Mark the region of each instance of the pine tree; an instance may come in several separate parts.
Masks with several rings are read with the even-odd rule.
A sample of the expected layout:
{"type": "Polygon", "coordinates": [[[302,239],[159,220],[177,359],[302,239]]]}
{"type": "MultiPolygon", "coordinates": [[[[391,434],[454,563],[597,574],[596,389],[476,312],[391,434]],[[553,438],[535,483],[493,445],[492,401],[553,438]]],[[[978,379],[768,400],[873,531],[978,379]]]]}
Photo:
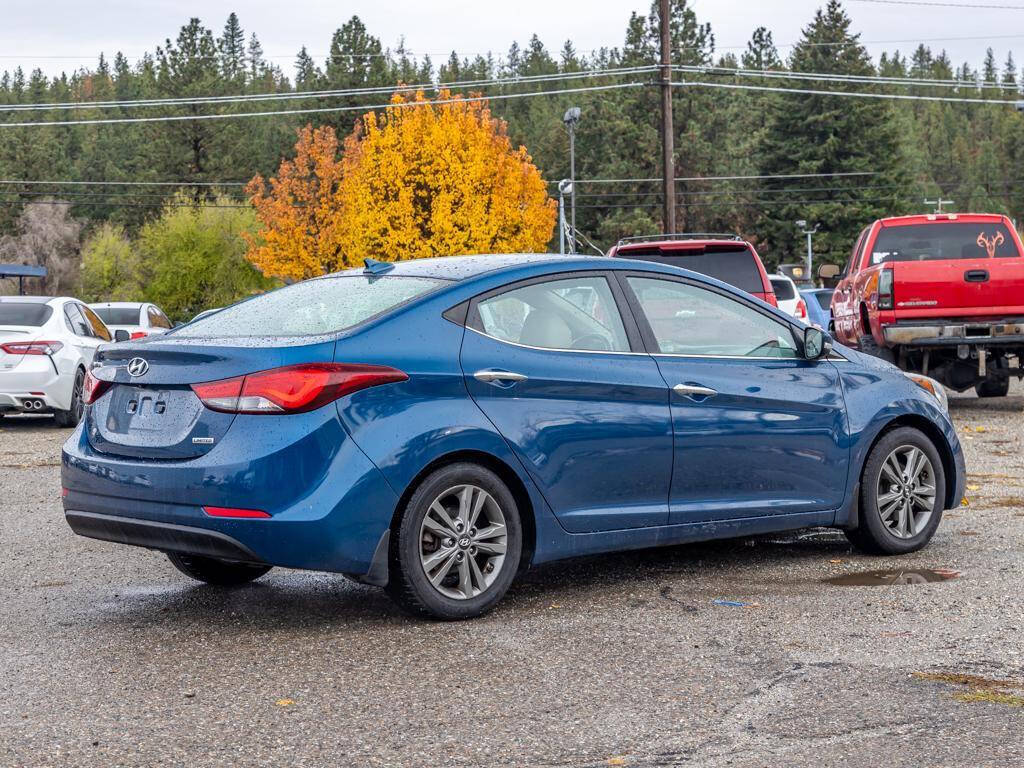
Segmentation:
{"type": "Polygon", "coordinates": [[[762,70],[772,70],[781,68],[782,63],[773,40],[772,34],[766,27],[758,27],[754,31],[741,60],[742,66],[747,69],[762,70]]]}
{"type": "Polygon", "coordinates": [[[236,14],[231,12],[225,24],[222,34],[218,40],[217,45],[221,60],[221,70],[224,78],[234,83],[243,82],[245,77],[246,60],[245,36],[236,14]]]}

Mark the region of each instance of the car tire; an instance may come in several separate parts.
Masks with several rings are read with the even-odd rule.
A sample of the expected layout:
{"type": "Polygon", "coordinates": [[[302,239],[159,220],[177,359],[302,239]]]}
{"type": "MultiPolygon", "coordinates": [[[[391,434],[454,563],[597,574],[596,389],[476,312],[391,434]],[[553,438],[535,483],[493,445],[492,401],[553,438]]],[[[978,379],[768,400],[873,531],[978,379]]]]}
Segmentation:
{"type": "Polygon", "coordinates": [[[873,336],[869,334],[860,336],[858,342],[858,349],[862,352],[890,363],[895,363],[895,355],[892,350],[878,345],[873,336]]]}
{"type": "Polygon", "coordinates": [[[1008,377],[994,377],[975,384],[975,392],[979,398],[986,398],[1003,397],[1007,395],[1009,390],[1010,381],[1008,377]]]}
{"type": "Polygon", "coordinates": [[[859,528],[845,532],[847,537],[855,546],[869,554],[886,555],[904,554],[921,549],[930,541],[940,521],[945,504],[946,482],[944,467],[936,447],[926,435],[914,428],[900,427],[885,433],[872,449],[865,462],[861,475],[859,507],[859,528]],[[927,460],[911,467],[911,456],[916,463],[921,455],[927,460]]]}
{"type": "Polygon", "coordinates": [[[389,554],[389,579],[386,591],[399,606],[413,615],[444,620],[457,620],[477,617],[490,610],[504,595],[518,571],[522,548],[522,529],[519,511],[513,494],[495,473],[478,464],[457,463],[440,468],[429,475],[419,484],[405,505],[394,528],[389,554]]]}
{"type": "Polygon", "coordinates": [[[71,428],[76,427],[84,413],[84,387],[85,373],[83,369],[79,368],[76,372],[72,393],[71,406],[69,410],[55,410],[55,419],[57,427],[71,428]]]}
{"type": "Polygon", "coordinates": [[[167,557],[175,568],[193,579],[215,586],[238,586],[252,581],[262,576],[271,570],[272,566],[230,562],[210,557],[172,552],[167,552],[167,557]]]}

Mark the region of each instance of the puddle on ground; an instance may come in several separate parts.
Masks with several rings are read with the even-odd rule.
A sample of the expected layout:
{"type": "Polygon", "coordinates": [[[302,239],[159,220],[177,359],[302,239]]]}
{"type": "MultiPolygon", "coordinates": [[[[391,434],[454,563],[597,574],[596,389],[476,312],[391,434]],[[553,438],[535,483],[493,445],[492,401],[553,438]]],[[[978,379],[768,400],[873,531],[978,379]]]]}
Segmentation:
{"type": "Polygon", "coordinates": [[[952,569],[902,569],[898,570],[883,570],[852,573],[824,579],[825,583],[842,586],[882,586],[923,584],[950,580],[961,576],[960,572],[952,569]]]}

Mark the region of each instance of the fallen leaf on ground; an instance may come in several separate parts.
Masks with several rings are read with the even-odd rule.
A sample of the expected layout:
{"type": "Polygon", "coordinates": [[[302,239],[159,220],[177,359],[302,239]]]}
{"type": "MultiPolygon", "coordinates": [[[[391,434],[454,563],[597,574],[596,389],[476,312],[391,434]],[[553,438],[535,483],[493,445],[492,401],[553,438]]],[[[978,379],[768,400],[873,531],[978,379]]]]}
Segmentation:
{"type": "Polygon", "coordinates": [[[276,701],[277,706],[282,707],[287,707],[292,706],[296,703],[294,700],[287,698],[283,698],[276,701]]]}
{"type": "Polygon", "coordinates": [[[980,489],[980,486],[975,484],[970,484],[966,486],[967,490],[972,491],[976,491],[980,489]]]}

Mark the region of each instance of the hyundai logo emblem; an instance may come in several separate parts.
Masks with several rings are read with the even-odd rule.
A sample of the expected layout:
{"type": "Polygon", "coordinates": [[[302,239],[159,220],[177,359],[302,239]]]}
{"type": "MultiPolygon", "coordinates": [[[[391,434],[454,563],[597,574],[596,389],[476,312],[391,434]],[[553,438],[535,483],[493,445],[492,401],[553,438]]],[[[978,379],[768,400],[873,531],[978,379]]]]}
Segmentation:
{"type": "Polygon", "coordinates": [[[127,365],[127,370],[130,376],[137,377],[145,375],[149,369],[149,364],[144,358],[137,357],[130,360],[127,365]]]}

